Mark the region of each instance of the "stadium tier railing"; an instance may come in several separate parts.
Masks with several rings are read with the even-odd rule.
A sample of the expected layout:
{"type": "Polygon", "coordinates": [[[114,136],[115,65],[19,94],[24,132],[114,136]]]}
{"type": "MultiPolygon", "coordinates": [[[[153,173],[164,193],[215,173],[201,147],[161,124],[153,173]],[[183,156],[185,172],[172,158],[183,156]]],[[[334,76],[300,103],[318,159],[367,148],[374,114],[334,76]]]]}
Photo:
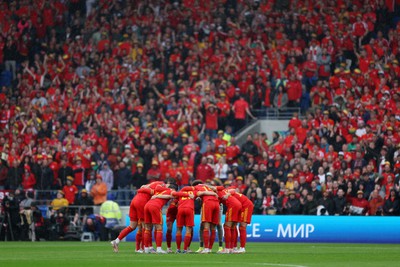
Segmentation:
{"type": "Polygon", "coordinates": [[[288,107],[284,109],[274,108],[253,109],[252,111],[253,115],[260,119],[275,120],[290,120],[295,112],[297,112],[300,116],[301,112],[301,109],[297,107],[288,107]]]}
{"type": "MultiPolygon", "coordinates": [[[[111,200],[117,202],[119,205],[128,206],[131,200],[136,194],[136,189],[120,189],[118,190],[111,190],[107,192],[107,200],[111,200]]],[[[57,197],[57,194],[59,190],[34,190],[35,196],[35,202],[39,205],[50,205],[51,201],[57,197]]],[[[76,199],[79,198],[79,192],[76,197],[76,199]]]]}

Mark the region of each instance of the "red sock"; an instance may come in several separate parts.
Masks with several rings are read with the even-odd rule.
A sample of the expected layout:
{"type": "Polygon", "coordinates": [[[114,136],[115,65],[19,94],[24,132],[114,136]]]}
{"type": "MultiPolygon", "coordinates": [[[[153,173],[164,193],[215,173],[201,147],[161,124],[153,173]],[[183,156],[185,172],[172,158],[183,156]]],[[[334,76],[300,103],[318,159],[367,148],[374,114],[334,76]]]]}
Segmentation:
{"type": "Polygon", "coordinates": [[[190,235],[190,240],[188,248],[189,246],[190,248],[191,241],[192,243],[193,235],[193,228],[192,231],[190,235]]]}
{"type": "Polygon", "coordinates": [[[162,230],[158,230],[154,231],[156,232],[156,244],[157,248],[162,246],[162,242],[163,234],[162,230]]]}
{"type": "Polygon", "coordinates": [[[238,247],[237,246],[238,235],[238,231],[237,227],[233,227],[232,230],[233,234],[232,232],[232,248],[238,247]]]}
{"type": "Polygon", "coordinates": [[[224,226],[224,230],[225,244],[225,248],[230,249],[231,247],[232,242],[231,239],[231,234],[232,232],[230,227],[224,226]]]}
{"type": "Polygon", "coordinates": [[[177,249],[179,250],[181,249],[182,235],[181,233],[177,233],[176,236],[176,241],[177,249]]]}
{"type": "Polygon", "coordinates": [[[151,239],[151,234],[150,230],[147,230],[147,228],[144,232],[144,246],[146,247],[150,247],[151,239]]]}
{"type": "Polygon", "coordinates": [[[241,227],[239,227],[240,235],[240,247],[245,248],[247,235],[246,227],[239,226],[241,227]]]}
{"type": "Polygon", "coordinates": [[[142,245],[142,238],[143,236],[142,231],[137,231],[136,236],[136,250],[140,250],[142,245]]]}
{"type": "Polygon", "coordinates": [[[204,248],[208,248],[209,247],[210,237],[210,230],[208,229],[204,229],[203,234],[204,248]]]}
{"type": "Polygon", "coordinates": [[[173,232],[171,232],[167,230],[166,237],[167,247],[170,248],[171,248],[172,233],[173,232]]]}
{"type": "Polygon", "coordinates": [[[191,235],[186,234],[184,238],[184,250],[187,250],[190,245],[192,237],[191,235]]]}
{"type": "Polygon", "coordinates": [[[133,228],[130,226],[129,226],[125,228],[120,232],[120,233],[118,237],[120,241],[121,240],[127,236],[127,235],[133,231],[133,228]]]}
{"type": "Polygon", "coordinates": [[[211,230],[211,233],[209,245],[209,249],[211,250],[213,246],[215,240],[216,234],[216,230],[214,229],[215,230],[211,230]]]}

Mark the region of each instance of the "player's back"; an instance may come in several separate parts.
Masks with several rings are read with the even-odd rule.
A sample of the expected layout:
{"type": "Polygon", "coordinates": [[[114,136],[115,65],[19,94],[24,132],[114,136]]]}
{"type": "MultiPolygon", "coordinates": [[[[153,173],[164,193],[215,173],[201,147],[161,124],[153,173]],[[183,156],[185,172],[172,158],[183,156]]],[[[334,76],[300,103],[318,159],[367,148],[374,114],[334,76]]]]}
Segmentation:
{"type": "MultiPolygon", "coordinates": [[[[178,209],[181,208],[189,208],[194,210],[195,205],[194,202],[194,198],[190,198],[189,196],[178,197],[178,209]]],[[[197,192],[195,191],[187,191],[188,194],[194,194],[192,195],[196,196],[197,192]]]]}
{"type": "Polygon", "coordinates": [[[234,192],[230,194],[235,198],[241,203],[244,208],[247,207],[253,206],[254,205],[253,202],[244,195],[240,193],[234,192]]]}
{"type": "MultiPolygon", "coordinates": [[[[134,203],[145,206],[144,205],[151,199],[151,194],[150,194],[147,192],[138,192],[137,194],[132,200],[131,204],[134,203]]],[[[149,189],[157,191],[155,190],[159,189],[157,190],[161,190],[163,189],[165,184],[162,182],[153,182],[147,185],[149,189]]]]}
{"type": "MultiPolygon", "coordinates": [[[[203,202],[203,203],[208,201],[212,201],[219,202],[219,201],[217,196],[203,195],[202,194],[201,198],[203,202]]],[[[213,190],[212,190],[206,186],[198,185],[196,187],[195,185],[195,190],[199,191],[200,192],[213,192],[213,190]]]]}
{"type": "Polygon", "coordinates": [[[234,197],[231,195],[229,195],[226,199],[225,197],[230,193],[226,190],[218,190],[217,193],[219,198],[221,202],[227,206],[232,206],[241,207],[242,205],[239,200],[234,197]]]}
{"type": "MultiPolygon", "coordinates": [[[[149,205],[162,209],[162,207],[171,199],[155,198],[149,200],[146,205],[149,205]]],[[[172,190],[168,188],[156,188],[154,195],[154,196],[161,195],[171,195],[172,190]]]]}

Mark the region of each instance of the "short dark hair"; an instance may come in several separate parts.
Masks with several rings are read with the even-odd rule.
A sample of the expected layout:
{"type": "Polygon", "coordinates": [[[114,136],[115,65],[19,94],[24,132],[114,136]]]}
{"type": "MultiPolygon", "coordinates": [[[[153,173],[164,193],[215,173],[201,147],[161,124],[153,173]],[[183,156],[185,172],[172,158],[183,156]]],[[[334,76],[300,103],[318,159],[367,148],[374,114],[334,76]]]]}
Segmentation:
{"type": "Polygon", "coordinates": [[[170,177],[171,178],[167,178],[165,181],[165,183],[174,184],[176,184],[176,180],[175,179],[170,177]]]}
{"type": "Polygon", "coordinates": [[[192,182],[192,186],[195,186],[204,183],[200,180],[196,180],[192,182]]]}
{"type": "Polygon", "coordinates": [[[170,185],[169,183],[169,188],[172,189],[174,189],[176,192],[178,189],[178,185],[175,183],[171,183],[170,185]]]}

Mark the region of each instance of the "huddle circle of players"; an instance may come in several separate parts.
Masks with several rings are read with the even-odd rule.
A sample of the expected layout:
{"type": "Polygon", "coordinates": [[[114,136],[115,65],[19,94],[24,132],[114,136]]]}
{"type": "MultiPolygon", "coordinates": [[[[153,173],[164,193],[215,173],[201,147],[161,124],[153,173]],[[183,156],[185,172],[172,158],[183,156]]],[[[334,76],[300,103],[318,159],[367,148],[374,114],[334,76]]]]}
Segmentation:
{"type": "Polygon", "coordinates": [[[174,179],[168,179],[164,182],[153,182],[141,187],[131,202],[129,215],[131,224],[121,231],[118,237],[111,242],[114,252],[118,252],[120,241],[137,228],[136,239],[136,253],[157,253],[161,254],[172,253],[171,246],[171,235],[173,222],[176,220],[177,231],[176,236],[177,253],[191,253],[190,246],[193,235],[195,201],[196,197],[202,199],[200,236],[200,248],[195,252],[205,254],[211,253],[216,236],[216,227],[218,231],[220,244],[217,253],[225,254],[232,253],[245,253],[245,249],[247,233],[246,232],[247,224],[250,224],[254,206],[252,202],[245,195],[238,193],[234,188],[222,186],[217,180],[215,186],[204,184],[200,180],[195,180],[192,185],[184,187],[179,191],[174,179]],[[162,207],[170,202],[167,212],[167,251],[162,249],[163,228],[162,215],[162,207]],[[222,202],[226,207],[225,222],[223,226],[223,233],[225,241],[225,248],[222,247],[222,228],[220,223],[222,211],[222,202]],[[186,230],[183,242],[183,251],[181,247],[183,226],[186,230]],[[156,243],[156,250],[152,244],[152,233],[153,229],[156,243]],[[237,249],[238,225],[240,237],[240,247],[237,249]]]}

